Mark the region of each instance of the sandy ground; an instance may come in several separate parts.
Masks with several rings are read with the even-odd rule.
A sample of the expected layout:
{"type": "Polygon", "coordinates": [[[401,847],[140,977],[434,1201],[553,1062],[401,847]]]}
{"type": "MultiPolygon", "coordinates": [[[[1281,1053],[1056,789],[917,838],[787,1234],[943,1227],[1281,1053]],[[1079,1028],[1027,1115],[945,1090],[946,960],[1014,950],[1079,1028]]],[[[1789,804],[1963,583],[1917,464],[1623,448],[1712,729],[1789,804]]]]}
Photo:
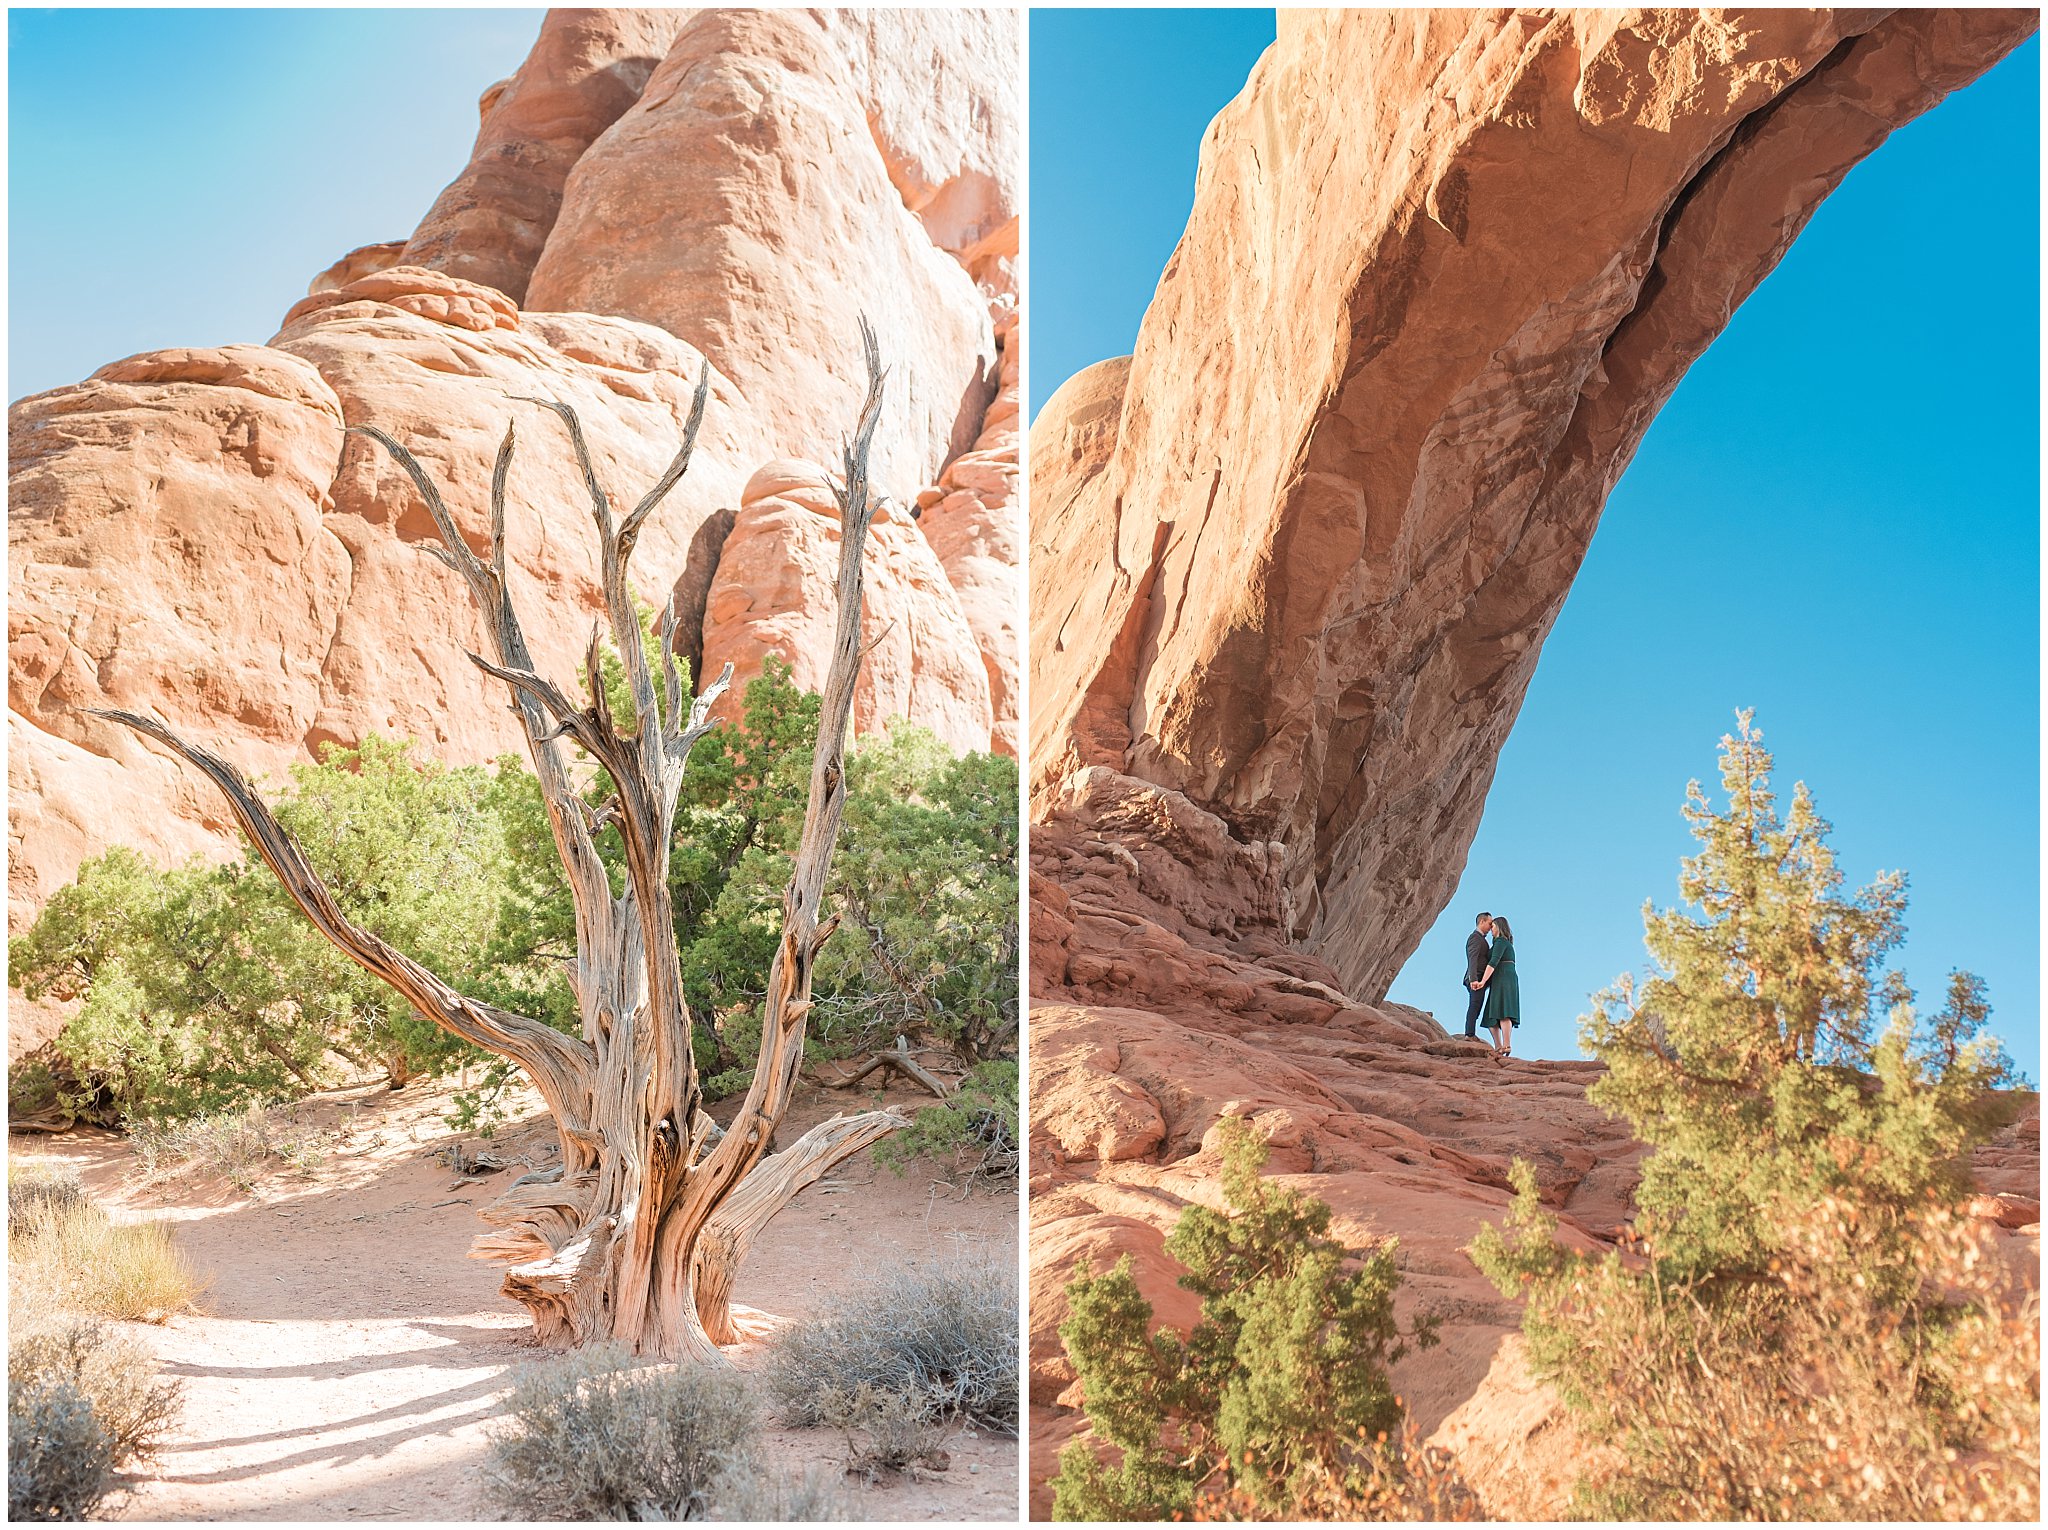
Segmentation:
{"type": "MultiPolygon", "coordinates": [[[[164,1218],[208,1286],[199,1311],[157,1327],[135,1326],[185,1388],[180,1428],[154,1467],[141,1470],[110,1508],[114,1517],[144,1520],[452,1520],[496,1517],[479,1484],[491,1426],[515,1368],[546,1357],[528,1338],[524,1311],[498,1295],[498,1269],[465,1257],[480,1224],[469,1209],[496,1197],[508,1175],[462,1180],[441,1156],[456,1141],[545,1164],[553,1147],[544,1116],[525,1116],[486,1145],[441,1123],[451,1086],[415,1086],[394,1094],[377,1087],[300,1106],[306,1128],[323,1150],[310,1173],[278,1166],[245,1194],[220,1180],[143,1183],[125,1137],[100,1131],[11,1139],[13,1158],[67,1160],[115,1215],[164,1218]]],[[[1014,1259],[1019,1218],[1016,1195],[978,1191],[964,1198],[917,1165],[900,1178],[863,1153],[799,1196],[763,1234],[741,1275],[735,1304],[794,1320],[819,1310],[848,1273],[985,1250],[1014,1259]]],[[[948,1471],[872,1485],[849,1476],[844,1485],[865,1520],[1014,1521],[1020,1476],[1017,1440],[960,1430],[948,1442],[948,1471]]],[[[844,1464],[845,1442],[836,1431],[775,1429],[767,1437],[770,1464],[784,1471],[844,1464]]],[[[785,1137],[861,1100],[807,1089],[793,1109],[785,1137]]],[[[759,1363],[758,1345],[735,1353],[742,1367],[759,1363]]]]}

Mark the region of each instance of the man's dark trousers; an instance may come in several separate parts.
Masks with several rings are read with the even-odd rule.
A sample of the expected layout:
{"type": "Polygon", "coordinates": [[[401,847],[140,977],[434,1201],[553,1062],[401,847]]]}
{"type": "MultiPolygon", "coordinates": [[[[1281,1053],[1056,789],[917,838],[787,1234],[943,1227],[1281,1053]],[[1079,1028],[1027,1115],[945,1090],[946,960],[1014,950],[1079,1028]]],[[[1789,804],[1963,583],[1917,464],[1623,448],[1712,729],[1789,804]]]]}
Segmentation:
{"type": "Polygon", "coordinates": [[[1490,951],[1488,939],[1476,929],[1468,935],[1466,950],[1467,961],[1465,983],[1467,989],[1468,1007],[1464,1031],[1466,1037],[1477,1039],[1477,1024],[1485,1004],[1485,989],[1472,989],[1471,984],[1480,980],[1484,975],[1490,951]]]}

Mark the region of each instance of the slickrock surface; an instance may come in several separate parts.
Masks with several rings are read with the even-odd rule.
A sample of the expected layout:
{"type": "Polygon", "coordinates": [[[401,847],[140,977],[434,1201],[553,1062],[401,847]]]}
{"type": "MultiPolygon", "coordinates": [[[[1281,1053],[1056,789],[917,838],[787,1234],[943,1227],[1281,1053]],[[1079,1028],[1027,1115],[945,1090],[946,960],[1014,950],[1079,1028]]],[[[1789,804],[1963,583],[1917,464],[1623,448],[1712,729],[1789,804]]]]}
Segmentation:
{"type": "Polygon", "coordinates": [[[1141,327],[1114,436],[1074,457],[1041,447],[1080,430],[1067,411],[1084,403],[1103,429],[1108,372],[1043,410],[1036,425],[1032,772],[1040,792],[1093,763],[1187,793],[1248,840],[1283,843],[1288,936],[1329,963],[1361,999],[1380,997],[1456,885],[1502,742],[1611,488],[1659,406],[1843,175],[1894,128],[1966,84],[2036,29],[2033,11],[1282,11],[1276,43],[1204,138],[1193,213],[1141,327]]]}
{"type": "Polygon", "coordinates": [[[404,732],[453,762],[486,760],[520,742],[510,712],[465,657],[482,636],[460,581],[421,550],[436,539],[418,496],[381,450],[343,427],[373,423],[416,450],[467,533],[482,540],[491,462],[508,423],[518,428],[508,516],[513,584],[544,672],[572,680],[598,606],[591,513],[563,426],[525,398],[558,398],[576,407],[612,499],[636,498],[674,455],[701,367],[710,361],[711,402],[691,470],[642,538],[632,578],[651,606],[677,595],[686,653],[736,660],[742,686],[777,642],[808,646],[829,619],[836,519],[812,508],[771,534],[742,491],[766,463],[799,456],[833,465],[858,410],[858,313],[874,319],[891,372],[876,476],[898,507],[877,528],[869,625],[879,636],[856,725],[907,715],[959,748],[1018,747],[1016,565],[1023,541],[1017,490],[1016,92],[1013,13],[752,13],[608,10],[550,12],[522,69],[484,97],[475,154],[409,239],[361,246],[318,275],[268,344],[147,353],[10,410],[10,927],[18,929],[88,856],[121,842],[168,860],[237,843],[216,802],[161,753],[82,713],[95,705],[150,710],[246,767],[276,775],[326,742],[404,732]],[[911,510],[944,505],[930,537],[911,510]]]}
{"type": "MultiPolygon", "coordinates": [[[[1629,1217],[1642,1148],[1584,1099],[1593,1063],[1492,1060],[1489,1051],[1382,997],[1458,880],[1500,748],[1609,492],[1659,406],[1843,175],[1895,127],[1970,81],[2035,29],[2034,12],[1538,11],[1280,12],[1277,41],[1204,139],[1193,214],[1128,357],[1090,367],[1049,398],[1033,428],[1031,1072],[1033,1512],[1046,1514],[1058,1450],[1084,1426],[1057,1332],[1072,1274],[1128,1254],[1162,1321],[1191,1321],[1161,1243],[1187,1203],[1221,1204],[1216,1121],[1245,1113],[1275,1145],[1269,1171],[1331,1202],[1346,1239],[1399,1238],[1404,1309],[1438,1314],[1444,1342],[1397,1367],[1398,1387],[1422,1431],[1447,1446],[1495,1516],[1554,1518],[1583,1442],[1526,1368],[1518,1317],[1461,1251],[1506,1205],[1509,1161],[1528,1157],[1569,1235],[1598,1247],[1629,1217]]],[[[1979,1206],[2017,1256],[2038,1264],[2038,1104],[1978,1158],[1979,1206]]]]}
{"type": "MultiPolygon", "coordinates": [[[[841,542],[838,510],[822,468],[789,459],[765,465],[746,487],[706,600],[704,654],[708,675],[732,661],[738,673],[758,672],[769,652],[789,656],[796,685],[816,691],[824,682],[836,616],[834,589],[841,542]]],[[[986,677],[979,650],[936,554],[899,504],[889,504],[876,515],[868,543],[862,634],[868,651],[854,695],[855,728],[872,729],[897,716],[914,716],[956,749],[987,749],[991,722],[986,677]]]]}
{"type": "Polygon", "coordinates": [[[548,11],[533,50],[514,76],[489,88],[479,104],[481,124],[470,163],[435,203],[405,246],[405,263],[430,266],[496,289],[523,305],[529,280],[554,227],[569,174],[592,144],[635,104],[690,12],[674,9],[593,8],[548,11]]]}

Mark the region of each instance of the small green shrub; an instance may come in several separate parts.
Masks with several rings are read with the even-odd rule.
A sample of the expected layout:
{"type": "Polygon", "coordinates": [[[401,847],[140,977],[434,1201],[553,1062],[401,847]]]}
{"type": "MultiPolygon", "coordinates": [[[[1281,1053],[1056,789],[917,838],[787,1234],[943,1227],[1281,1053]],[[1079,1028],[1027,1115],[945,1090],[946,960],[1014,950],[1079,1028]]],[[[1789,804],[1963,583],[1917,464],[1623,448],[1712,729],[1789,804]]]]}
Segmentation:
{"type": "Polygon", "coordinates": [[[8,1388],[8,1517],[10,1521],[76,1521],[85,1519],[109,1493],[115,1456],[113,1439],[95,1418],[90,1401],[74,1388],[61,1382],[38,1386],[20,1386],[10,1380],[8,1388]]]}
{"type": "Polygon", "coordinates": [[[975,1064],[951,1098],[915,1112],[910,1128],[884,1139],[874,1150],[876,1160],[901,1176],[913,1160],[950,1154],[967,1183],[1014,1187],[1019,1159],[1020,1123],[1019,1070],[1015,1060],[999,1059],[975,1064]]]}
{"type": "Polygon", "coordinates": [[[745,1380],[733,1372],[696,1367],[631,1369],[631,1358],[615,1348],[598,1347],[529,1367],[514,1381],[502,1428],[492,1441],[492,1463],[485,1476],[491,1494],[508,1517],[541,1520],[660,1520],[704,1517],[720,1478],[748,1472],[758,1408],[745,1380]]]}
{"type": "Polygon", "coordinates": [[[985,1257],[953,1259],[926,1267],[880,1272],[852,1282],[814,1319],[785,1329],[774,1339],[763,1373],[780,1412],[792,1424],[807,1427],[825,1423],[828,1395],[895,1394],[913,1399],[935,1418],[960,1420],[1014,1434],[1019,1416],[1018,1286],[1014,1266],[985,1257]]]}
{"type": "Polygon", "coordinates": [[[1127,1258],[1107,1274],[1079,1276],[1069,1288],[1070,1315],[1059,1331],[1082,1382],[1086,1412],[1097,1440],[1117,1449],[1114,1461],[1083,1441],[1062,1452],[1053,1513],[1059,1519],[1168,1519],[1198,1511],[1199,1495],[1240,1495],[1264,1515],[1279,1513],[1311,1492],[1367,1497],[1403,1468],[1397,1450],[1404,1413],[1391,1388],[1387,1368],[1405,1354],[1409,1339],[1425,1347],[1436,1341],[1428,1319],[1402,1335],[1392,1306],[1399,1279],[1392,1242],[1363,1254],[1329,1240],[1330,1206],[1260,1177],[1267,1151],[1244,1120],[1222,1122],[1223,1188],[1232,1215],[1191,1206],[1166,1240],[1167,1251],[1188,1268],[1179,1283],[1202,1298],[1201,1319],[1187,1335],[1151,1328],[1153,1309],[1138,1288],[1127,1258]]]}

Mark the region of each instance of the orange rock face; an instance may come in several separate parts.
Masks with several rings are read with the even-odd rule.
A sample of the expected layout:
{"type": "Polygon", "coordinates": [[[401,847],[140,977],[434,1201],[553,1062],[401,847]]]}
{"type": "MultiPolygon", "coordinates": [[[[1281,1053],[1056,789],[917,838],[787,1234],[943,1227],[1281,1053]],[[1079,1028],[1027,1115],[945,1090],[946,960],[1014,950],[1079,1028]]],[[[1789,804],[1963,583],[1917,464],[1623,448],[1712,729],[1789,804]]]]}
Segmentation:
{"type": "MultiPolygon", "coordinates": [[[[1277,41],[1205,136],[1193,213],[1128,357],[1078,373],[1041,410],[1031,437],[1031,1383],[1034,1512],[1046,1514],[1058,1449],[1085,1427],[1057,1331],[1072,1275],[1128,1255],[1162,1322],[1193,1318],[1161,1243],[1187,1204],[1221,1205],[1216,1121],[1246,1114],[1273,1146],[1268,1171],[1330,1202],[1348,1241],[1399,1238],[1404,1307],[1443,1317],[1443,1344],[1402,1361],[1395,1384],[1423,1433],[1448,1446],[1494,1516],[1556,1518],[1580,1451],[1552,1393],[1529,1378],[1516,1310],[1462,1252],[1506,1208],[1509,1161],[1528,1158],[1568,1237],[1597,1248],[1629,1217],[1641,1148],[1585,1100],[1592,1063],[1508,1062],[1382,996],[1457,882],[1501,745],[1606,498],[1656,410],[1846,171],[1899,124],[1969,81],[2035,29],[2034,12],[1281,11],[1277,41]]],[[[1979,1154],[1982,1213],[2038,1254],[2038,1114],[1979,1154]]]]}
{"type": "Polygon", "coordinates": [[[583,153],[635,103],[688,13],[678,10],[595,8],[548,11],[533,50],[514,76],[491,87],[480,102],[481,127],[470,163],[442,194],[405,246],[402,263],[431,266],[500,291],[524,303],[528,282],[559,214],[564,185],[583,153]]]}
{"type": "Polygon", "coordinates": [[[598,606],[591,511],[561,422],[523,398],[559,398],[576,408],[611,496],[638,496],[673,456],[701,367],[710,362],[711,400],[691,470],[640,539],[632,578],[650,605],[679,592],[686,651],[737,659],[743,680],[777,644],[809,683],[830,612],[835,517],[781,500],[775,513],[743,492],[765,462],[800,455],[832,461],[857,409],[858,313],[874,318],[891,372],[877,464],[899,508],[878,523],[869,621],[877,637],[856,726],[907,716],[960,748],[1016,747],[1014,645],[1021,613],[995,611],[1020,552],[1016,482],[1016,358],[1000,349],[989,313],[1015,324],[1002,229],[1014,231],[1015,81],[979,77],[1020,45],[1011,13],[743,16],[677,11],[550,12],[522,69],[485,96],[475,154],[409,240],[362,246],[319,275],[268,344],[140,355],[13,407],[10,418],[10,926],[18,928],[91,855],[122,842],[167,859],[233,849],[233,829],[186,771],[83,709],[107,704],[152,711],[243,765],[275,774],[329,742],[406,733],[452,761],[485,760],[520,743],[502,697],[467,661],[480,636],[460,582],[428,555],[433,527],[410,485],[380,450],[343,427],[373,423],[415,449],[465,529],[482,538],[492,460],[508,423],[518,428],[508,516],[512,583],[543,671],[571,681],[598,606]],[[927,540],[913,505],[971,493],[978,529],[927,540]],[[610,241],[601,226],[629,206],[651,239],[610,241]],[[758,89],[783,104],[756,123],[731,117],[758,89]]]}
{"type": "MultiPolygon", "coordinates": [[[[735,667],[735,691],[719,704],[729,713],[738,709],[738,691],[772,653],[788,657],[797,686],[815,691],[823,684],[836,617],[834,589],[840,544],[839,511],[822,468],[787,459],[766,465],[750,481],[720,555],[704,606],[704,673],[715,676],[728,661],[735,667]]],[[[894,717],[913,717],[957,750],[989,749],[991,718],[986,680],[976,641],[936,555],[900,506],[888,504],[875,516],[866,552],[862,634],[868,653],[854,697],[855,727],[874,730],[894,717]]]]}
{"type": "Polygon", "coordinates": [[[857,324],[863,312],[889,340],[892,384],[873,463],[877,483],[907,498],[971,445],[995,390],[996,358],[984,298],[959,262],[938,246],[891,182],[860,96],[835,46],[814,18],[795,11],[703,10],[686,22],[640,98],[578,161],[527,293],[530,307],[624,315],[654,323],[698,346],[740,388],[782,452],[831,461],[864,393],[857,324]]]}
{"type": "Polygon", "coordinates": [[[1021,660],[1025,614],[1019,573],[1025,536],[1019,478],[1021,332],[1015,307],[1004,307],[995,328],[1002,355],[999,392],[984,417],[983,427],[971,450],[949,463],[936,486],[920,495],[922,532],[944,569],[977,644],[985,670],[991,706],[993,749],[1013,757],[1021,756],[1021,660]]]}

